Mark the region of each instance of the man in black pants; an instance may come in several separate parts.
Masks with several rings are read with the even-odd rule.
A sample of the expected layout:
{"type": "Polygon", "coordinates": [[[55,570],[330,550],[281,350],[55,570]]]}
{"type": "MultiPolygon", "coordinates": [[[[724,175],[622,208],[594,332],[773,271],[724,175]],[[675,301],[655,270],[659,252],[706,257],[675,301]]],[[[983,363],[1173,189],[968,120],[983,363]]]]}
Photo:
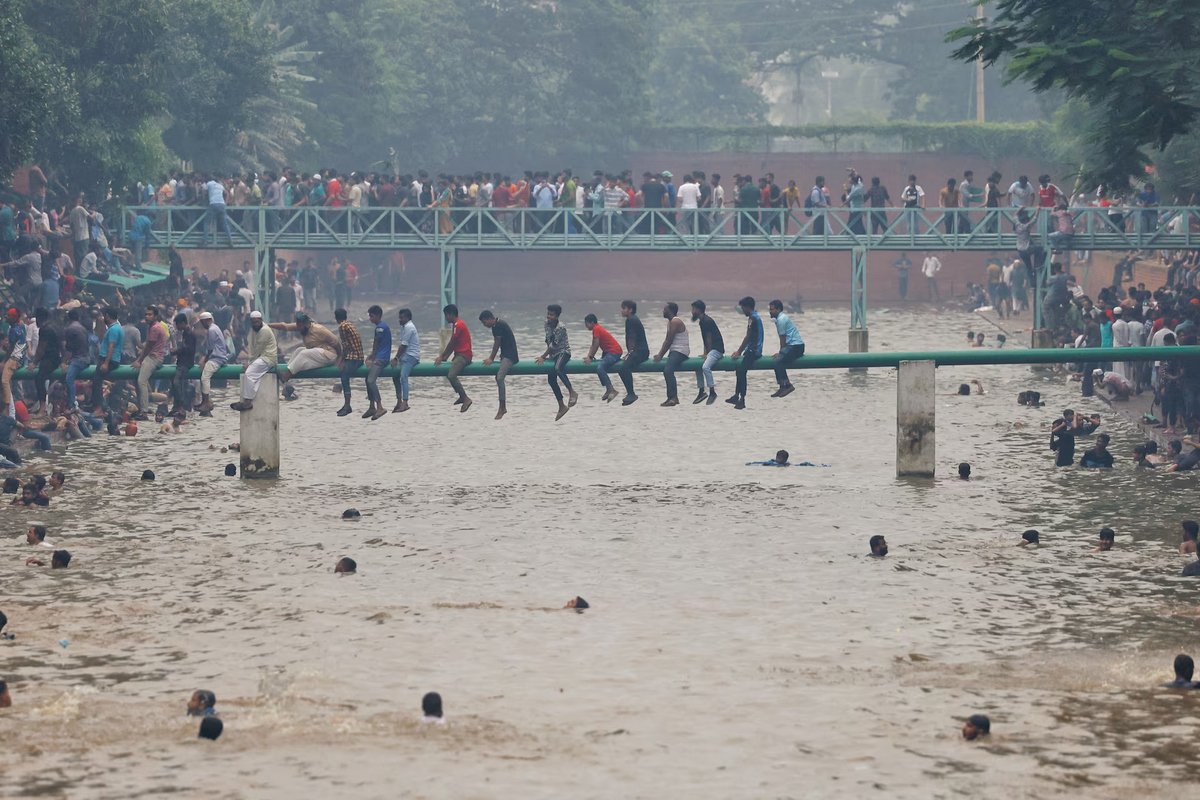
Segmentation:
{"type": "Polygon", "coordinates": [[[756,302],[753,297],[747,296],[738,303],[742,312],[748,319],[747,332],[740,346],[731,356],[735,359],[741,357],[742,361],[736,369],[736,382],[735,395],[725,401],[734,405],[735,409],[745,409],[745,397],[747,389],[747,374],[749,369],[762,355],[764,340],[763,322],[755,308],[756,302]]]}
{"type": "Polygon", "coordinates": [[[636,314],[637,304],[632,300],[623,300],[621,306],[621,313],[625,321],[626,357],[617,372],[626,390],[626,395],[622,401],[622,405],[629,406],[639,398],[634,390],[632,373],[649,358],[649,353],[644,326],[636,314]]]}

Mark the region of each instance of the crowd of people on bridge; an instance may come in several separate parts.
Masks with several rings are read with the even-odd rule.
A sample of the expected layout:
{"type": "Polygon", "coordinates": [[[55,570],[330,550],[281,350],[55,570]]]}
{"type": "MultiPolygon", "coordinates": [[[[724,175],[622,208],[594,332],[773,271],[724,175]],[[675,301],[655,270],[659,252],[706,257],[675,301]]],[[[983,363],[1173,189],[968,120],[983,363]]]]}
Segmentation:
{"type": "Polygon", "coordinates": [[[323,168],[312,172],[287,168],[261,174],[171,173],[154,182],[139,183],[129,202],[142,206],[208,208],[204,229],[205,242],[234,244],[231,217],[244,231],[254,231],[259,223],[254,207],[270,208],[265,224],[274,231],[297,226],[284,212],[288,209],[311,207],[349,212],[356,232],[370,228],[373,208],[410,210],[399,217],[417,231],[450,233],[470,209],[490,209],[492,216],[480,224],[485,234],[499,225],[515,232],[553,226],[568,233],[590,231],[623,232],[757,233],[879,233],[886,232],[897,218],[888,209],[899,209],[905,225],[893,231],[967,233],[980,223],[987,233],[1000,233],[1000,217],[980,215],[979,209],[1026,209],[1029,213],[1011,223],[1019,236],[1028,237],[1035,210],[1042,208],[1053,223],[1050,237],[1054,246],[1069,246],[1079,208],[1102,207],[1110,230],[1154,230],[1164,221],[1159,215],[1160,197],[1152,182],[1120,191],[1099,185],[1093,193],[1061,190],[1046,173],[1034,180],[1023,174],[1006,186],[997,170],[978,178],[971,169],[927,191],[912,173],[889,189],[887,181],[849,169],[838,190],[824,175],[808,180],[777,180],[775,174],[734,174],[730,180],[697,168],[677,177],[672,171],[619,172],[529,171],[515,175],[500,172],[391,174],[323,168]],[[926,208],[944,209],[927,217],[926,208]],[[532,215],[512,213],[532,208],[532,215]]]}

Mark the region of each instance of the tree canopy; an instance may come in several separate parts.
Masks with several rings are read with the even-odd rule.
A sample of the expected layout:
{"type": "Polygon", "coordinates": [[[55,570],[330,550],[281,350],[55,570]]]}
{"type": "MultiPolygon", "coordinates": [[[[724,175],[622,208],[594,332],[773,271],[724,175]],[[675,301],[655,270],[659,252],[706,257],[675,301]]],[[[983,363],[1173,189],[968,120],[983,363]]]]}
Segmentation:
{"type": "Polygon", "coordinates": [[[951,31],[947,39],[963,42],[953,55],[964,62],[980,59],[989,67],[1007,60],[1003,69],[1008,80],[1027,82],[1037,93],[1058,89],[1087,102],[1099,114],[1088,138],[1094,150],[1083,171],[1105,183],[1123,184],[1132,176],[1141,175],[1148,160],[1144,147],[1164,148],[1176,137],[1190,130],[1200,114],[1200,43],[1200,22],[1195,3],[1168,3],[1154,0],[1079,0],[1067,4],[1053,0],[997,0],[992,18],[951,31]]]}

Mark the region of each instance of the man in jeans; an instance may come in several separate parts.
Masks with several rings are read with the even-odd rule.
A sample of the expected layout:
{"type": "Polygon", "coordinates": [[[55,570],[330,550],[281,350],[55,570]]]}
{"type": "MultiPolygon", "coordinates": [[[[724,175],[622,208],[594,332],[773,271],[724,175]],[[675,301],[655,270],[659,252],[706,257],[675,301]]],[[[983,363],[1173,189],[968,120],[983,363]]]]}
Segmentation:
{"type": "Polygon", "coordinates": [[[534,361],[540,365],[549,357],[555,369],[547,375],[547,381],[555,396],[558,403],[556,421],[560,419],[577,403],[578,397],[566,373],[566,365],[570,361],[571,353],[567,332],[564,326],[560,325],[561,306],[555,304],[547,305],[545,329],[546,351],[534,361]],[[559,383],[568,390],[569,398],[565,403],[559,383]]]}
{"type": "Polygon", "coordinates": [[[396,353],[390,362],[392,367],[400,366],[401,374],[392,378],[397,397],[397,403],[393,410],[393,414],[409,410],[408,400],[409,392],[409,375],[412,369],[419,361],[420,356],[418,331],[412,321],[412,314],[409,309],[403,308],[398,311],[397,348],[396,353]]]}
{"type": "Polygon", "coordinates": [[[775,375],[779,388],[772,396],[777,398],[786,396],[795,390],[788,377],[786,367],[804,355],[805,347],[803,340],[797,328],[784,311],[782,302],[776,298],[769,303],[769,314],[775,322],[781,348],[775,357],[775,375]]]}
{"type": "Polygon", "coordinates": [[[225,232],[229,248],[233,246],[231,230],[226,210],[225,195],[225,189],[222,183],[216,179],[216,176],[210,176],[209,180],[205,185],[208,197],[209,218],[205,221],[204,238],[204,243],[206,247],[215,236],[218,226],[225,232]],[[211,238],[209,232],[209,222],[215,230],[211,238]]]}
{"type": "Polygon", "coordinates": [[[732,355],[735,360],[741,357],[742,363],[737,367],[735,394],[725,402],[735,405],[735,409],[741,410],[745,408],[745,397],[747,390],[747,375],[749,369],[763,353],[764,336],[762,320],[755,308],[756,300],[748,295],[739,302],[740,311],[748,318],[747,331],[740,346],[732,355]]]}
{"type": "Polygon", "coordinates": [[[454,405],[461,405],[460,412],[465,413],[473,403],[462,386],[459,376],[472,361],[471,337],[468,327],[459,317],[459,312],[456,304],[448,304],[443,309],[444,319],[451,328],[451,333],[446,346],[434,363],[435,367],[448,360],[452,362],[447,375],[447,380],[458,396],[454,405]]]}
{"type": "Polygon", "coordinates": [[[27,358],[28,345],[26,337],[26,327],[22,320],[21,313],[15,308],[10,308],[7,313],[7,319],[9,326],[6,344],[7,359],[4,363],[0,385],[2,389],[2,397],[0,413],[14,416],[13,405],[14,396],[12,387],[13,375],[15,371],[25,366],[27,358]]]}
{"type": "Polygon", "coordinates": [[[387,413],[383,407],[378,385],[379,376],[383,368],[388,365],[391,357],[392,333],[389,325],[383,321],[383,309],[377,305],[371,305],[368,310],[368,317],[374,327],[372,349],[367,361],[369,372],[365,382],[370,406],[362,418],[370,418],[373,422],[387,413]]]}
{"type": "Polygon", "coordinates": [[[623,300],[621,306],[621,313],[625,320],[625,344],[626,354],[618,373],[627,393],[621,404],[627,406],[635,402],[639,398],[634,391],[632,373],[650,357],[644,326],[636,314],[637,304],[632,300],[623,300]]]}
{"type": "Polygon", "coordinates": [[[591,364],[598,350],[602,354],[597,369],[598,378],[605,390],[602,400],[609,403],[619,395],[613,385],[608,373],[621,361],[622,349],[616,339],[602,326],[598,322],[596,314],[587,314],[584,319],[585,325],[592,334],[592,343],[587,356],[583,359],[583,363],[591,364]]]}
{"type": "Polygon", "coordinates": [[[63,363],[62,367],[65,371],[65,384],[70,408],[74,409],[78,408],[78,396],[76,386],[79,374],[90,363],[87,331],[81,323],[79,309],[71,309],[67,314],[68,323],[63,333],[63,363]]]}
{"type": "MultiPolygon", "coordinates": [[[[364,353],[360,335],[354,325],[348,322],[348,314],[345,308],[336,308],[334,316],[337,323],[341,349],[337,365],[340,370],[340,382],[345,404],[335,413],[341,418],[352,413],[351,402],[351,387],[350,380],[353,375],[364,363],[364,353]]],[[[371,406],[362,418],[372,417],[375,412],[375,405],[368,389],[368,396],[371,406]]]]}
{"type": "Polygon", "coordinates": [[[660,362],[665,354],[668,359],[664,372],[667,398],[660,406],[667,407],[679,405],[677,385],[675,374],[678,368],[690,354],[690,344],[686,325],[678,316],[678,305],[672,301],[665,305],[662,313],[664,318],[668,320],[668,327],[662,347],[654,357],[654,362],[660,362]]]}
{"type": "Polygon", "coordinates": [[[160,312],[156,306],[151,305],[146,307],[145,318],[147,329],[146,338],[139,356],[132,364],[133,368],[138,369],[138,411],[134,418],[140,420],[148,420],[150,381],[153,374],[164,362],[169,338],[165,324],[160,318],[160,312]]]}
{"type": "Polygon", "coordinates": [[[706,314],[706,304],[701,300],[696,300],[691,305],[693,321],[699,323],[705,359],[701,368],[696,374],[698,387],[698,395],[692,404],[697,404],[706,400],[708,405],[715,403],[717,397],[712,369],[724,355],[724,344],[722,335],[715,321],[706,314]]]}

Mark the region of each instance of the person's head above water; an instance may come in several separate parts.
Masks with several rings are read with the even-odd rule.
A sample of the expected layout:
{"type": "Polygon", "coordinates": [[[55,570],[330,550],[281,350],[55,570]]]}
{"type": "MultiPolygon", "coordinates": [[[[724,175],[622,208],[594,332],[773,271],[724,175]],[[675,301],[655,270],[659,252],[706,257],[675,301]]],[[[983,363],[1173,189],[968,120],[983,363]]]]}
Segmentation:
{"type": "Polygon", "coordinates": [[[962,734],[963,738],[970,741],[990,734],[990,720],[986,715],[980,714],[975,714],[968,717],[962,728],[962,734]]]}
{"type": "Polygon", "coordinates": [[[958,387],[957,394],[961,396],[967,396],[971,394],[970,386],[966,383],[963,383],[958,387]]]}
{"type": "Polygon", "coordinates": [[[202,738],[215,741],[220,737],[223,731],[223,723],[217,716],[207,716],[202,721],[199,727],[198,738],[202,738]]]}
{"type": "Polygon", "coordinates": [[[435,692],[427,692],[422,699],[422,712],[425,717],[441,719],[443,716],[443,708],[442,699],[439,693],[435,692]]]}
{"type": "Polygon", "coordinates": [[[1185,654],[1180,654],[1175,657],[1173,665],[1176,679],[1187,681],[1192,681],[1194,673],[1194,663],[1193,658],[1185,654]]]}
{"type": "Polygon", "coordinates": [[[3,493],[8,494],[15,494],[19,492],[21,487],[20,481],[15,477],[8,477],[4,479],[3,489],[3,493]]]}
{"type": "Polygon", "coordinates": [[[780,449],[775,455],[774,460],[778,465],[785,465],[789,463],[790,455],[788,451],[780,449]]]}
{"type": "Polygon", "coordinates": [[[888,555],[888,546],[884,535],[873,535],[869,540],[870,551],[872,556],[882,557],[888,555]]]}
{"type": "Polygon", "coordinates": [[[1106,551],[1111,550],[1115,542],[1115,533],[1112,528],[1105,527],[1100,530],[1098,540],[1098,545],[1097,550],[1102,551],[1106,551]]]}
{"type": "Polygon", "coordinates": [[[361,517],[361,514],[358,509],[354,508],[346,508],[342,513],[342,519],[357,519],[361,517]]]}
{"type": "Polygon", "coordinates": [[[970,464],[966,462],[963,462],[958,465],[958,475],[960,479],[970,479],[971,475],[971,468],[970,464]]]}
{"type": "Polygon", "coordinates": [[[35,524],[30,526],[27,532],[27,543],[32,544],[36,544],[40,542],[44,542],[46,535],[46,530],[45,526],[39,524],[35,524]]]}
{"type": "Polygon", "coordinates": [[[572,608],[578,610],[582,610],[590,608],[590,604],[585,599],[580,596],[577,596],[569,600],[568,600],[564,607],[567,608],[572,608]]]}
{"type": "Polygon", "coordinates": [[[1040,536],[1038,531],[1034,529],[1028,529],[1022,535],[1022,539],[1021,546],[1034,545],[1038,545],[1040,542],[1040,536]]]}
{"type": "Polygon", "coordinates": [[[207,690],[195,690],[191,696],[187,704],[187,713],[191,716],[203,716],[213,713],[216,701],[215,693],[207,690]]]}
{"type": "Polygon", "coordinates": [[[51,568],[58,569],[64,569],[68,567],[72,557],[71,552],[63,549],[53,551],[51,561],[51,568]]]}
{"type": "Polygon", "coordinates": [[[234,463],[230,463],[225,466],[224,471],[225,476],[236,476],[237,472],[237,467],[234,463]]]}
{"type": "Polygon", "coordinates": [[[1184,520],[1181,524],[1183,532],[1183,540],[1197,541],[1200,536],[1200,524],[1192,520],[1184,520]]]}
{"type": "Polygon", "coordinates": [[[152,470],[146,469],[148,470],[144,470],[141,476],[141,480],[146,481],[155,481],[155,474],[152,470]]]}
{"type": "Polygon", "coordinates": [[[356,574],[357,565],[354,559],[347,557],[343,557],[336,563],[334,572],[342,574],[356,574]]]}
{"type": "Polygon", "coordinates": [[[2,679],[0,679],[0,708],[6,708],[11,707],[12,704],[11,697],[8,690],[7,683],[2,679]]]}

